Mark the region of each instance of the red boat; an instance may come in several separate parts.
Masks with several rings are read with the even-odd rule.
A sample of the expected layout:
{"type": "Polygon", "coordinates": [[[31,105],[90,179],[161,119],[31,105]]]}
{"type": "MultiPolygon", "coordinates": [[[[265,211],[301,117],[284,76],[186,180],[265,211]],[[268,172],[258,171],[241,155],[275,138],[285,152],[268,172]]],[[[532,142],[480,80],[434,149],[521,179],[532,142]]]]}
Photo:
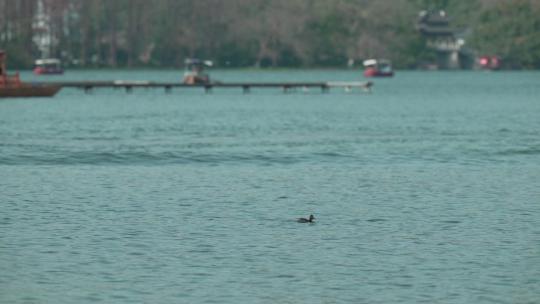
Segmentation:
{"type": "Polygon", "coordinates": [[[372,59],[368,59],[363,62],[364,68],[365,66],[364,75],[366,77],[393,77],[394,75],[393,69],[390,61],[382,59],[380,60],[372,59]]]}
{"type": "Polygon", "coordinates": [[[58,85],[36,84],[25,83],[21,81],[18,73],[11,75],[7,74],[5,61],[6,55],[4,51],[0,50],[0,98],[5,97],[53,97],[62,87],[58,85]]]}
{"type": "Polygon", "coordinates": [[[479,66],[483,69],[490,70],[496,70],[500,69],[501,59],[497,56],[483,56],[478,59],[479,66]]]}
{"type": "Polygon", "coordinates": [[[34,70],[34,74],[39,75],[59,75],[64,73],[64,71],[61,65],[61,61],[58,59],[52,58],[48,58],[50,59],[40,59],[36,60],[34,70]]]}

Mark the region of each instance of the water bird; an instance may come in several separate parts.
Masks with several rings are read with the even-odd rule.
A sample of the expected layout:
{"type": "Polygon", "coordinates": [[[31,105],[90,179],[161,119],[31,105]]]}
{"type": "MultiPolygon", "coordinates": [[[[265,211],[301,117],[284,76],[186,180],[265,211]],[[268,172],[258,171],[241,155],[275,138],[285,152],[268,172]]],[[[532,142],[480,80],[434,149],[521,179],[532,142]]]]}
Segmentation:
{"type": "Polygon", "coordinates": [[[308,217],[310,218],[298,218],[297,221],[299,223],[313,223],[315,218],[312,214],[308,217]]]}

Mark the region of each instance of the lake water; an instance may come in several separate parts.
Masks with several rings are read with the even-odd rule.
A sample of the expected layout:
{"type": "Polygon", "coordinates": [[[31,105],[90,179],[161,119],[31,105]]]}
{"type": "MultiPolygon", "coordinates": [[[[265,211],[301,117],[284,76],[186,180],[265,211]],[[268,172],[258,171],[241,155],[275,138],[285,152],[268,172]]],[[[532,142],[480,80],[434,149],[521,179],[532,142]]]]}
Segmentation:
{"type": "MultiPolygon", "coordinates": [[[[490,303],[540,303],[540,72],[399,72],[394,79],[376,79],[373,94],[335,90],[326,95],[316,91],[284,94],[278,90],[255,90],[243,95],[240,89],[215,90],[209,95],[199,89],[175,90],[169,95],[160,90],[96,90],[90,94],[68,88],[52,99],[0,99],[0,303],[490,303]],[[316,224],[298,224],[294,218],[315,215],[316,224]]],[[[303,71],[216,71],[212,76],[223,81],[274,81],[361,80],[360,71],[303,71]]],[[[179,81],[181,71],[71,71],[59,78],[37,78],[25,72],[21,76],[27,80],[83,80],[114,79],[179,81]]]]}

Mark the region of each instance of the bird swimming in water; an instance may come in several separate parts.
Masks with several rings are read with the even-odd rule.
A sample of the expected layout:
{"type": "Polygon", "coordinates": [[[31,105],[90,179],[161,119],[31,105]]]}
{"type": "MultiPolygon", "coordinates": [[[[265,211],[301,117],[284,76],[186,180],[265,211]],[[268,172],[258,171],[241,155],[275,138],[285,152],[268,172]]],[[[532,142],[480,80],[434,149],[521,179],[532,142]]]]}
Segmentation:
{"type": "Polygon", "coordinates": [[[297,221],[299,223],[313,223],[315,218],[312,214],[309,217],[309,219],[305,218],[298,218],[297,221]]]}

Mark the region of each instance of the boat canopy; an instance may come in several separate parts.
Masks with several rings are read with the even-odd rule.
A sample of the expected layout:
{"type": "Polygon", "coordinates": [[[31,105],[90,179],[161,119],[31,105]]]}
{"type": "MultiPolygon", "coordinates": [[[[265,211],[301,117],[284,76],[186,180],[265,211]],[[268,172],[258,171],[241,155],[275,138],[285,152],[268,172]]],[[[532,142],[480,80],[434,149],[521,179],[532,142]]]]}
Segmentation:
{"type": "Polygon", "coordinates": [[[35,61],[35,65],[39,66],[48,65],[60,65],[61,63],[62,62],[58,59],[53,58],[49,58],[47,59],[39,59],[35,61]]]}
{"type": "Polygon", "coordinates": [[[363,60],[363,65],[367,67],[368,66],[373,66],[377,65],[377,60],[375,59],[369,59],[364,61],[363,60]]]}
{"type": "Polygon", "coordinates": [[[186,61],[184,62],[186,67],[201,66],[199,67],[205,66],[209,67],[213,66],[213,62],[209,60],[202,60],[195,58],[189,58],[184,60],[186,61]]]}
{"type": "Polygon", "coordinates": [[[385,59],[378,59],[380,60],[374,59],[368,59],[364,61],[363,64],[365,67],[382,65],[386,66],[390,66],[391,64],[391,62],[389,60],[385,59]]]}

